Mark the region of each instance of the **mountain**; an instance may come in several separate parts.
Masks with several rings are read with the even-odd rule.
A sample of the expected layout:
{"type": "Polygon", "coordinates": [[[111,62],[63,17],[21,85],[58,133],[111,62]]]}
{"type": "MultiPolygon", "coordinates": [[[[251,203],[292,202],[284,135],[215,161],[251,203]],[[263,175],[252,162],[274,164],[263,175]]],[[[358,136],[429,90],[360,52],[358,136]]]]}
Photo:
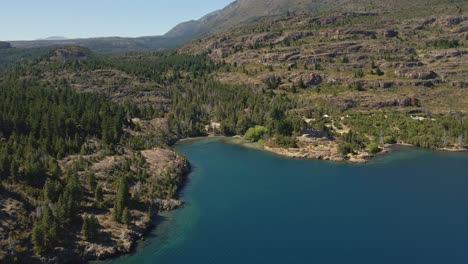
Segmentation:
{"type": "MultiPolygon", "coordinates": [[[[426,108],[433,102],[438,102],[430,106],[432,111],[446,114],[455,108],[468,111],[460,102],[467,101],[462,91],[468,87],[468,74],[466,70],[468,50],[468,10],[461,8],[460,2],[440,1],[441,5],[433,5],[431,1],[416,1],[405,6],[410,9],[398,11],[400,7],[387,6],[382,2],[372,8],[357,5],[353,8],[371,11],[325,12],[314,14],[304,14],[269,16],[257,18],[255,23],[249,23],[202,37],[178,49],[179,54],[206,54],[214,61],[233,66],[232,70],[212,75],[216,80],[223,83],[266,89],[279,89],[295,93],[302,89],[315,90],[316,94],[304,96],[314,97],[318,105],[335,106],[344,110],[354,109],[419,107],[420,102],[427,102],[426,108]],[[443,97],[431,93],[433,87],[448,89],[443,97]],[[452,103],[445,101],[449,98],[465,98],[452,103]],[[325,91],[323,96],[318,95],[321,91],[325,91]],[[428,7],[423,7],[423,3],[427,3],[428,7]],[[393,8],[394,12],[386,12],[393,8]],[[333,93],[334,97],[327,97],[333,93]]],[[[227,9],[219,12],[228,14],[227,9]]],[[[352,10],[353,5],[349,5],[348,10],[352,10]]],[[[258,3],[263,1],[246,1],[258,3]]],[[[393,4],[400,0],[392,0],[393,4]]]]}
{"type": "Polygon", "coordinates": [[[42,39],[37,39],[40,40],[67,40],[68,38],[61,36],[52,36],[42,39]]]}
{"type": "Polygon", "coordinates": [[[261,18],[284,15],[315,14],[322,14],[334,12],[372,12],[382,14],[391,14],[395,17],[407,18],[414,16],[428,16],[432,14],[457,14],[466,5],[464,0],[416,0],[412,1],[402,0],[237,0],[221,10],[210,13],[198,20],[193,20],[181,23],[162,36],[153,36],[134,38],[111,37],[82,39],[62,39],[62,37],[51,37],[45,40],[27,41],[11,41],[12,47],[25,48],[41,47],[59,45],[80,45],[91,49],[97,52],[104,53],[163,49],[172,48],[202,36],[224,31],[242,24],[253,24],[261,18]]]}
{"type": "Polygon", "coordinates": [[[76,45],[86,47],[96,52],[103,53],[134,51],[154,50],[172,48],[190,40],[192,40],[183,36],[177,37],[148,36],[150,37],[129,38],[111,37],[80,39],[50,40],[22,41],[11,41],[12,47],[23,48],[33,48],[51,46],[76,45]]]}
{"type": "Polygon", "coordinates": [[[463,0],[416,0],[411,2],[404,0],[302,0],[237,0],[221,10],[209,14],[198,20],[194,20],[182,23],[178,25],[163,36],[170,37],[189,37],[193,38],[208,34],[219,32],[240,24],[254,22],[260,17],[264,17],[291,14],[315,14],[331,12],[369,12],[390,13],[410,15],[429,15],[440,10],[447,12],[444,7],[448,4],[452,5],[457,4],[461,8],[464,2],[463,0]]]}

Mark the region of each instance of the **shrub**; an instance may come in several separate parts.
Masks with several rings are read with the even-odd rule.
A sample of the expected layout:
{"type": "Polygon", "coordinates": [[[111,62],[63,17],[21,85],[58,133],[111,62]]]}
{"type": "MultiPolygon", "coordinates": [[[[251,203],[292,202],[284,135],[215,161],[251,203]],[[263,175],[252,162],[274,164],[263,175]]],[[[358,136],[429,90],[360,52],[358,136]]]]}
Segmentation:
{"type": "Polygon", "coordinates": [[[245,139],[250,141],[252,142],[256,142],[263,138],[268,132],[268,130],[266,127],[262,126],[255,126],[255,127],[248,129],[244,136],[245,139]]]}
{"type": "Polygon", "coordinates": [[[281,147],[292,148],[296,148],[297,146],[295,138],[294,138],[290,136],[279,135],[275,137],[274,142],[275,146],[281,147]]]}
{"type": "Polygon", "coordinates": [[[346,156],[348,154],[353,152],[353,150],[351,146],[349,145],[351,144],[341,143],[340,143],[338,147],[339,152],[342,156],[346,156]]]}
{"type": "Polygon", "coordinates": [[[396,139],[392,136],[385,136],[384,139],[384,143],[387,144],[395,144],[397,143],[396,139]]]}
{"type": "Polygon", "coordinates": [[[429,43],[428,46],[433,46],[433,47],[442,49],[455,48],[460,46],[460,44],[459,40],[453,40],[443,39],[439,39],[441,40],[436,40],[429,43]]]}
{"type": "Polygon", "coordinates": [[[367,149],[370,154],[375,154],[380,152],[381,150],[378,145],[377,143],[373,142],[367,145],[367,149]]]}

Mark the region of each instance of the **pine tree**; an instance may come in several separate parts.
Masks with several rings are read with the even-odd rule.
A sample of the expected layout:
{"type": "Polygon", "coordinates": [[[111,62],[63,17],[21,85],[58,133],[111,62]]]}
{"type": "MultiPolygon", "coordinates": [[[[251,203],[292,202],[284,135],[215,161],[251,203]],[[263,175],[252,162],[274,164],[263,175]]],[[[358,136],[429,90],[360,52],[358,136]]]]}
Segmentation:
{"type": "Polygon", "coordinates": [[[42,222],[41,220],[42,228],[47,231],[45,233],[46,237],[45,242],[46,240],[46,245],[47,247],[51,247],[56,242],[58,235],[58,229],[56,221],[54,216],[49,206],[46,206],[44,210],[43,211],[42,222]]]}
{"type": "Polygon", "coordinates": [[[129,225],[131,222],[131,216],[129,212],[128,207],[125,207],[124,211],[123,209],[122,218],[122,223],[126,225],[129,225]]]}
{"type": "Polygon", "coordinates": [[[118,187],[118,189],[114,205],[113,216],[114,221],[119,222],[117,223],[122,223],[122,216],[124,209],[124,208],[128,206],[129,198],[129,192],[128,185],[127,181],[125,177],[121,177],[118,187]]]}
{"type": "Polygon", "coordinates": [[[76,172],[75,172],[68,178],[68,182],[65,188],[63,195],[63,197],[67,214],[67,219],[71,221],[72,220],[76,217],[81,203],[82,197],[82,193],[81,186],[78,180],[78,176],[76,172]]]}
{"type": "Polygon", "coordinates": [[[103,190],[101,185],[99,184],[98,184],[94,192],[95,194],[95,198],[96,206],[99,208],[101,208],[103,204],[103,190]]]}
{"type": "Polygon", "coordinates": [[[31,240],[33,245],[33,249],[34,251],[37,255],[41,255],[45,253],[46,249],[45,244],[45,237],[44,232],[40,223],[41,222],[36,221],[34,224],[32,232],[32,236],[31,240]]]}
{"type": "Polygon", "coordinates": [[[92,192],[94,191],[96,183],[96,178],[94,173],[92,172],[88,172],[87,177],[87,181],[88,189],[92,192]]]}
{"type": "Polygon", "coordinates": [[[99,227],[98,221],[94,214],[90,216],[84,216],[83,218],[83,222],[81,230],[81,233],[85,240],[91,241],[95,239],[96,239],[98,232],[98,225],[99,227]]]}
{"type": "Polygon", "coordinates": [[[89,230],[88,219],[86,215],[83,219],[83,222],[81,230],[81,234],[85,239],[86,240],[90,239],[89,238],[89,230]]]}

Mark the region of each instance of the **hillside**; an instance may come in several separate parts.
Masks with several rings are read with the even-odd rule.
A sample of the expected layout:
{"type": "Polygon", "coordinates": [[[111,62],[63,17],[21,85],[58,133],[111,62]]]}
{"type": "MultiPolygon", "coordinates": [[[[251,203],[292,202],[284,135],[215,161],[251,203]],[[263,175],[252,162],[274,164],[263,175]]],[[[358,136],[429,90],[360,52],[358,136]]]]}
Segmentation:
{"type": "Polygon", "coordinates": [[[103,53],[114,53],[132,51],[157,50],[173,48],[180,44],[184,43],[192,39],[184,36],[176,37],[150,36],[152,37],[126,38],[114,37],[100,38],[78,39],[50,40],[22,41],[11,41],[11,46],[18,48],[33,48],[54,46],[75,45],[86,47],[96,52],[103,53]]]}
{"type": "MultiPolygon", "coordinates": [[[[179,208],[178,193],[189,166],[184,157],[174,151],[172,145],[180,139],[211,135],[237,136],[266,150],[286,156],[347,162],[365,162],[396,143],[441,150],[467,151],[468,133],[468,11],[461,1],[413,1],[404,5],[401,0],[381,1],[243,1],[235,2],[225,9],[186,25],[205,33],[208,25],[213,25],[213,32],[173,50],[147,51],[153,41],[117,39],[79,40],[81,46],[73,45],[74,41],[54,42],[57,46],[42,48],[0,48],[0,263],[80,263],[128,253],[158,220],[158,212],[179,208]],[[100,55],[95,52],[125,51],[130,47],[144,51],[100,55]]],[[[189,34],[179,27],[179,34],[185,38],[189,34]]],[[[36,45],[28,42],[16,45],[36,45]]]]}
{"type": "Polygon", "coordinates": [[[222,31],[243,23],[247,24],[253,22],[259,18],[264,17],[292,14],[315,14],[337,12],[367,12],[392,13],[395,15],[407,17],[418,16],[425,16],[437,13],[454,14],[464,5],[464,1],[458,0],[454,1],[448,0],[439,1],[433,0],[418,0],[414,1],[396,0],[387,1],[383,0],[313,0],[309,1],[299,0],[237,0],[221,10],[211,13],[196,21],[192,21],[181,23],[168,32],[165,36],[170,37],[177,37],[186,36],[197,37],[208,34],[222,31]]]}
{"type": "Polygon", "coordinates": [[[417,0],[413,1],[397,0],[386,1],[382,0],[315,0],[311,1],[299,0],[237,0],[223,9],[210,13],[198,20],[194,20],[181,23],[162,36],[153,36],[134,38],[111,37],[80,39],[52,39],[29,41],[11,41],[11,46],[19,48],[32,48],[63,45],[79,45],[100,53],[111,53],[135,51],[170,49],[199,37],[221,32],[236,26],[254,23],[260,18],[290,14],[322,14],[342,12],[363,12],[385,14],[391,17],[398,18],[421,17],[428,16],[432,14],[457,14],[466,10],[466,3],[462,0],[417,0]]]}
{"type": "Polygon", "coordinates": [[[7,49],[11,48],[11,44],[7,42],[0,42],[0,49],[7,49]]]}
{"type": "Polygon", "coordinates": [[[278,88],[291,92],[299,92],[298,98],[308,97],[326,101],[342,109],[357,108],[361,106],[401,106],[398,102],[409,96],[419,101],[429,103],[423,107],[447,113],[454,110],[468,111],[466,101],[461,100],[455,104],[438,102],[438,106],[430,97],[442,92],[455,98],[466,94],[468,74],[467,62],[468,50],[468,16],[434,16],[401,20],[375,13],[364,12],[358,13],[348,12],[316,16],[310,15],[282,16],[259,19],[258,23],[240,27],[197,40],[180,48],[178,52],[190,54],[206,54],[215,61],[227,63],[234,66],[235,70],[217,74],[213,77],[222,82],[269,88],[278,88]]]}

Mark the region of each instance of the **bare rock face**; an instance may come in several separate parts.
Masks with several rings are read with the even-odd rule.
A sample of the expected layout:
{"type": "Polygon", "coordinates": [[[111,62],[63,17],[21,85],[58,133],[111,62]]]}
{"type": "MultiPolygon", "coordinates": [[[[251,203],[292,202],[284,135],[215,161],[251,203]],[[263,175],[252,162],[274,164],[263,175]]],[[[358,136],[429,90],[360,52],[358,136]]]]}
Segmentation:
{"type": "Polygon", "coordinates": [[[420,105],[420,100],[414,97],[405,97],[399,101],[399,105],[404,107],[415,106],[419,107],[420,105]]]}
{"type": "Polygon", "coordinates": [[[451,86],[453,87],[464,88],[468,88],[468,82],[460,81],[453,81],[455,82],[451,82],[451,86]]]}
{"type": "Polygon", "coordinates": [[[408,72],[407,77],[420,80],[429,80],[437,78],[439,76],[433,71],[415,71],[410,73],[409,74],[408,72]]]}
{"type": "Polygon", "coordinates": [[[287,38],[292,41],[296,41],[310,36],[314,35],[314,32],[312,31],[300,31],[296,32],[290,32],[286,33],[286,37],[284,38],[287,38]]]}
{"type": "Polygon", "coordinates": [[[318,85],[322,83],[323,79],[321,75],[314,73],[308,73],[306,74],[302,74],[300,78],[302,78],[303,81],[305,85],[309,86],[314,85],[318,85]]]}
{"type": "Polygon", "coordinates": [[[464,33],[468,32],[468,26],[464,26],[457,28],[451,31],[454,33],[464,33]]]}
{"type": "Polygon", "coordinates": [[[182,206],[183,204],[181,201],[173,199],[158,199],[157,198],[156,203],[158,206],[159,210],[164,211],[171,211],[178,208],[182,206]]]}
{"type": "Polygon", "coordinates": [[[444,23],[445,24],[448,26],[458,25],[459,24],[464,21],[468,19],[468,17],[448,17],[444,23]]]}
{"type": "Polygon", "coordinates": [[[264,44],[275,43],[277,39],[281,37],[281,33],[277,32],[272,32],[274,33],[263,33],[255,35],[254,35],[246,42],[252,45],[257,43],[258,44],[264,44]]]}
{"type": "Polygon", "coordinates": [[[91,54],[90,50],[77,46],[66,46],[64,47],[55,49],[50,55],[50,60],[59,60],[76,59],[80,60],[85,59],[91,54]]]}

